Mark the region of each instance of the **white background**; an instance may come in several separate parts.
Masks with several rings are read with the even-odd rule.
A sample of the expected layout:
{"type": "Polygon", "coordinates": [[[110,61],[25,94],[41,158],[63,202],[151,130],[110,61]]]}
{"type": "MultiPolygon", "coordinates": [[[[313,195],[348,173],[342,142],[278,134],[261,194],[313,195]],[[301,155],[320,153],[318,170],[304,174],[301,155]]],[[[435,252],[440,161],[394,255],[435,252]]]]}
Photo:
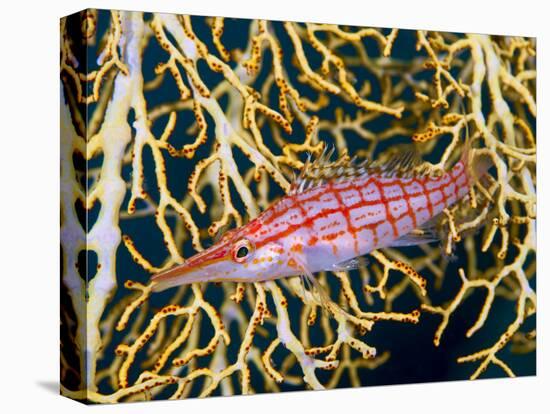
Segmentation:
{"type": "Polygon", "coordinates": [[[87,408],[104,412],[243,412],[280,413],[309,412],[320,413],[355,412],[359,413],[424,412],[452,413],[457,412],[549,412],[548,305],[548,226],[548,188],[550,168],[541,167],[550,155],[548,141],[548,98],[550,89],[548,60],[550,15],[543,1],[417,1],[285,0],[248,2],[231,0],[153,1],[104,1],[58,0],[54,2],[35,2],[17,0],[2,4],[0,27],[0,375],[0,410],[5,413],[18,412],[82,412],[86,407],[57,395],[58,361],[59,183],[58,18],[87,7],[113,8],[284,20],[313,21],[371,26],[495,33],[537,36],[538,82],[538,143],[539,174],[538,273],[538,374],[536,378],[379,387],[321,392],[303,392],[256,396],[132,404],[87,408]]]}

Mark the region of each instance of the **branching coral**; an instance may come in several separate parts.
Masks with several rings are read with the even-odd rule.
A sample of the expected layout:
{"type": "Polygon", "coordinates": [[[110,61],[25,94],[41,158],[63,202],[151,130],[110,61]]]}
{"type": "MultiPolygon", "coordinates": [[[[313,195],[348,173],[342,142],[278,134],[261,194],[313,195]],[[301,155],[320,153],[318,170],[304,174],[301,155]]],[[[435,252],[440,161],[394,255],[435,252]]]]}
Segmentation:
{"type": "Polygon", "coordinates": [[[471,377],[476,378],[492,364],[511,377],[516,374],[503,355],[505,348],[528,354],[534,350],[536,297],[534,288],[536,235],[535,46],[533,39],[343,27],[339,25],[283,23],[126,12],[89,10],[61,20],[62,243],[64,304],[62,311],[62,392],[68,396],[98,403],[309,388],[318,389],[370,384],[368,370],[379,370],[391,360],[389,343],[376,339],[379,325],[399,335],[404,326],[429,326],[436,316],[441,319],[432,339],[436,347],[445,347],[445,335],[463,304],[481,288],[486,295],[465,334],[468,339],[498,318],[497,301],[516,311],[514,319],[492,340],[458,358],[457,363],[477,362],[471,377]],[[321,310],[314,294],[303,286],[298,277],[262,283],[186,286],[153,295],[149,275],[181,263],[221,232],[249,221],[289,189],[292,173],[302,167],[306,153],[317,154],[330,142],[339,153],[377,158],[413,145],[427,160],[424,166],[437,173],[447,169],[461,151],[467,134],[476,161],[491,162],[490,174],[472,188],[469,197],[446,211],[440,226],[444,246],[434,244],[372,252],[372,261],[358,271],[319,274],[335,303],[321,310]],[[97,51],[97,62],[88,62],[84,51],[97,51]]]}

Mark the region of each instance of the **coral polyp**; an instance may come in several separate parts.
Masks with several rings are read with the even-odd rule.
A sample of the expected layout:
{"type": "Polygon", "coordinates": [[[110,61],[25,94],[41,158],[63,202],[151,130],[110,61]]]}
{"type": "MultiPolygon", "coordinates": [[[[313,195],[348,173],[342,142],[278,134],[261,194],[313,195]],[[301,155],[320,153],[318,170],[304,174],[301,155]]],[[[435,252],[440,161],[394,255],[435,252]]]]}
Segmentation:
{"type": "Polygon", "coordinates": [[[100,403],[313,389],[535,374],[536,337],[536,44],[533,38],[356,27],[334,24],[281,22],[119,11],[89,10],[61,19],[61,249],[62,253],[61,370],[62,394],[89,402],[100,403]],[[385,160],[414,148],[422,159],[422,169],[436,177],[450,170],[460,158],[467,140],[474,158],[487,163],[488,173],[471,185],[466,196],[444,210],[435,230],[442,242],[375,249],[358,268],[327,270],[315,275],[330,301],[322,307],[317,289],[306,285],[299,275],[266,281],[185,284],[158,293],[150,277],[181,264],[220,240],[229,231],[250,222],[292,190],[295,177],[300,175],[309,157],[316,158],[331,146],[337,159],[385,160]]]}

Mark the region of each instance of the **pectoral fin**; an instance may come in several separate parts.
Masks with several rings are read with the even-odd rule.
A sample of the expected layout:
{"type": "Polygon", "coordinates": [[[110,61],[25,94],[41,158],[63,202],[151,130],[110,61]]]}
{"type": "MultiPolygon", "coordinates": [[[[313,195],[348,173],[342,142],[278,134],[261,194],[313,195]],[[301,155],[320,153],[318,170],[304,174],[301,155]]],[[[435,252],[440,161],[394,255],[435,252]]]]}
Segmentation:
{"type": "Polygon", "coordinates": [[[368,265],[368,260],[363,256],[359,256],[333,265],[330,271],[348,271],[360,268],[368,265]]]}

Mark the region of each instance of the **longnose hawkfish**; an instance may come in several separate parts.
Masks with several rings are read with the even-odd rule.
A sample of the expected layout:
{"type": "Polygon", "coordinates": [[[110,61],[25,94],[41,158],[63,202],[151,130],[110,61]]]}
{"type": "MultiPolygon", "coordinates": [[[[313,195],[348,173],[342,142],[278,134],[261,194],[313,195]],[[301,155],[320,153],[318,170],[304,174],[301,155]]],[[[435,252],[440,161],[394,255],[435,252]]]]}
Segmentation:
{"type": "Polygon", "coordinates": [[[258,282],[299,275],[307,277],[306,281],[316,283],[313,274],[320,271],[349,270],[358,266],[359,258],[378,248],[412,245],[433,240],[433,233],[426,238],[419,235],[419,230],[449,207],[467,195],[472,184],[485,172],[471,168],[471,151],[465,150],[462,156],[451,169],[438,175],[426,171],[421,160],[410,155],[398,156],[382,164],[359,162],[346,156],[331,162],[332,151],[326,151],[316,160],[306,162],[300,174],[294,181],[289,192],[258,216],[243,226],[226,232],[217,243],[190,258],[182,264],[153,276],[153,291],[160,291],[171,287],[197,282],[258,282]]]}

